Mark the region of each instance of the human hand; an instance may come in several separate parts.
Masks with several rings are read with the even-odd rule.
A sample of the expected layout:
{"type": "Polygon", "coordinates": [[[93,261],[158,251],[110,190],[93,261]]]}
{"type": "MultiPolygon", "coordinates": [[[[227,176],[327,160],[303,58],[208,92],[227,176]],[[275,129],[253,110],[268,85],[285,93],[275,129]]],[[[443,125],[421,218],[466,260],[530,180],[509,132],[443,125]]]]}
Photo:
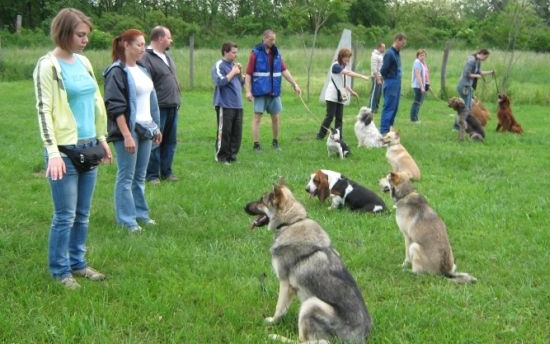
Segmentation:
{"type": "Polygon", "coordinates": [[[124,137],[124,146],[126,151],[130,153],[134,153],[136,151],[136,147],[135,142],[132,136],[131,135],[127,135],[129,136],[124,137]]]}
{"type": "Polygon", "coordinates": [[[111,164],[112,162],[112,153],[110,149],[109,145],[106,141],[102,141],[98,144],[101,144],[105,152],[105,156],[102,160],[101,162],[104,164],[111,164]]]}
{"type": "Polygon", "coordinates": [[[62,158],[60,157],[54,157],[48,159],[48,163],[47,168],[45,173],[46,177],[50,177],[53,181],[60,180],[64,177],[63,176],[66,172],[66,166],[62,158]]]}
{"type": "Polygon", "coordinates": [[[159,131],[157,135],[154,136],[152,140],[154,144],[155,144],[159,145],[162,141],[162,132],[159,131]]]}

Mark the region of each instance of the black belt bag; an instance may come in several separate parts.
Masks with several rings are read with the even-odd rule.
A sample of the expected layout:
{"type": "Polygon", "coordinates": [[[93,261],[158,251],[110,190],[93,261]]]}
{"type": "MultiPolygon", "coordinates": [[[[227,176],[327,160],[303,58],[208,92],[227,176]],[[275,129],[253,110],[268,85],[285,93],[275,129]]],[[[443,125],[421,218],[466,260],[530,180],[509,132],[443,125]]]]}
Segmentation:
{"type": "Polygon", "coordinates": [[[80,172],[85,172],[91,170],[100,164],[102,160],[105,156],[105,150],[101,144],[97,143],[96,145],[88,147],[83,148],[79,148],[66,146],[58,146],[59,151],[67,155],[79,173],[80,172]]]}
{"type": "Polygon", "coordinates": [[[136,122],[135,125],[135,130],[139,136],[145,139],[152,139],[156,137],[156,136],[160,134],[160,130],[156,123],[153,121],[149,121],[147,122],[136,122]]]}

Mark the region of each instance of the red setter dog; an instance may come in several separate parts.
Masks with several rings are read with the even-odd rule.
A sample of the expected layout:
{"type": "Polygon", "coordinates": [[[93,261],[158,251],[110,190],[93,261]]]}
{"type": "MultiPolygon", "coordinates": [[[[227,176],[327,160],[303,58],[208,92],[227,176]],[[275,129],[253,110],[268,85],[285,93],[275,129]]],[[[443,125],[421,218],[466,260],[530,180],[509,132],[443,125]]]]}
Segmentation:
{"type": "Polygon", "coordinates": [[[507,131],[519,134],[523,132],[521,125],[516,121],[512,113],[510,103],[510,98],[505,94],[503,93],[498,95],[498,110],[497,114],[498,122],[496,129],[497,133],[499,131],[505,132],[507,131]]]}
{"type": "Polygon", "coordinates": [[[471,112],[474,117],[476,117],[482,126],[485,127],[487,123],[490,118],[490,115],[486,107],[480,102],[478,98],[474,97],[472,100],[471,107],[471,112]]]}

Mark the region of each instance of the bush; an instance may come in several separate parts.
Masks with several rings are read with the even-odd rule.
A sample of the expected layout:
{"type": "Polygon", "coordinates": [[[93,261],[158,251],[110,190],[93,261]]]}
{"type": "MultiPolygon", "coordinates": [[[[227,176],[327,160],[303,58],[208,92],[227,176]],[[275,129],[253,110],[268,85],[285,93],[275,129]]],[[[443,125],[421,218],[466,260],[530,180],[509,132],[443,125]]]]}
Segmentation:
{"type": "Polygon", "coordinates": [[[100,30],[95,29],[90,33],[89,41],[87,47],[88,49],[99,50],[106,50],[104,49],[110,50],[113,39],[113,37],[111,34],[104,32],[100,30]]]}
{"type": "Polygon", "coordinates": [[[46,46],[51,45],[51,40],[39,29],[22,29],[20,33],[13,33],[6,30],[0,30],[0,41],[3,48],[9,47],[10,48],[23,48],[42,47],[46,46]]]}

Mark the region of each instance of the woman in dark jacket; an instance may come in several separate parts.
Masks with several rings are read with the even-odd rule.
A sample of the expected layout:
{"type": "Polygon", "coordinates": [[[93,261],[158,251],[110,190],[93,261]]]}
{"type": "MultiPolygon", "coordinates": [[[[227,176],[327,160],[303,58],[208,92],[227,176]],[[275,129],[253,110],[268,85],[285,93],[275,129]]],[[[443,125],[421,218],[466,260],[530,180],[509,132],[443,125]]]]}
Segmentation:
{"type": "Polygon", "coordinates": [[[131,28],[114,39],[112,49],[113,63],[105,72],[105,90],[104,95],[109,121],[109,132],[108,141],[113,143],[115,148],[118,170],[115,185],[115,210],[117,223],[132,232],[140,232],[143,228],[139,225],[156,225],[155,221],[150,218],[148,205],[145,198],[145,180],[147,167],[153,142],[159,144],[163,137],[158,127],[160,120],[157,99],[153,83],[146,69],[137,62],[145,51],[145,40],[142,32],[131,28]]]}

